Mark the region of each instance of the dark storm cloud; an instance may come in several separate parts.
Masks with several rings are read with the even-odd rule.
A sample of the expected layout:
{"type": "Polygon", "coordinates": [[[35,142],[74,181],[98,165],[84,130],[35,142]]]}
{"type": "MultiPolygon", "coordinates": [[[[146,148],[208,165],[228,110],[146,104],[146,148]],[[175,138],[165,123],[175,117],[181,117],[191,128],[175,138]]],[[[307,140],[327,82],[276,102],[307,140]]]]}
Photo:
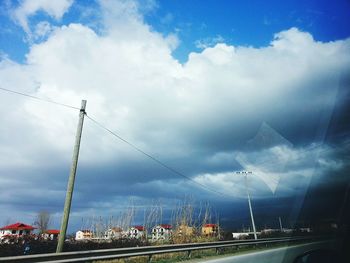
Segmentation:
{"type": "MultiPolygon", "coordinates": [[[[113,9],[109,6],[101,15],[106,31],[103,37],[83,24],[72,24],[58,28],[44,41],[31,47],[26,64],[18,64],[6,59],[1,59],[0,78],[8,89],[15,84],[34,95],[75,105],[82,97],[88,100],[87,113],[141,149],[199,183],[230,196],[223,197],[194,184],[159,165],[98,127],[88,119],[85,120],[73,206],[74,219],[93,211],[105,214],[114,213],[113,207],[131,195],[145,202],[158,197],[173,198],[190,193],[201,199],[207,197],[225,206],[229,199],[243,209],[245,200],[245,189],[241,177],[234,176],[234,170],[253,169],[256,177],[249,183],[253,198],[260,201],[276,199],[276,208],[289,197],[304,195],[314,174],[320,174],[319,182],[325,182],[331,172],[343,170],[344,155],[332,155],[332,150],[344,147],[340,142],[336,145],[322,145],[331,125],[336,124],[331,136],[347,133],[348,125],[343,123],[349,111],[345,106],[348,101],[349,80],[346,73],[350,67],[350,39],[324,43],[314,40],[310,34],[294,28],[277,33],[269,46],[259,48],[230,46],[222,43],[198,53],[191,53],[187,62],[182,65],[171,56],[173,44],[170,39],[153,32],[142,20],[136,9],[123,14],[119,2],[113,9]],[[267,123],[276,134],[271,143],[245,146],[257,138],[263,123],[267,123]]],[[[28,211],[28,217],[40,206],[49,206],[57,213],[63,201],[68,174],[78,112],[71,112],[28,100],[21,101],[15,107],[13,99],[2,99],[0,110],[10,112],[2,117],[0,153],[5,156],[1,161],[0,195],[13,210],[28,211]],[[30,198],[30,204],[24,205],[30,198]]]]}

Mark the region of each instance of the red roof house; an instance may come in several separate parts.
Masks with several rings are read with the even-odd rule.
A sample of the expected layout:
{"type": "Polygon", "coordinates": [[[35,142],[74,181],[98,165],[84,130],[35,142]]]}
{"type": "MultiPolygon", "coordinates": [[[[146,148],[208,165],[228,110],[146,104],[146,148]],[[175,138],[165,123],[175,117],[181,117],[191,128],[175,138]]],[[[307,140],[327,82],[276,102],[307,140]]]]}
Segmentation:
{"type": "Polygon", "coordinates": [[[219,228],[217,224],[204,224],[202,227],[202,235],[209,236],[214,236],[218,234],[219,228]]]}
{"type": "Polygon", "coordinates": [[[60,230],[46,230],[45,233],[47,234],[51,234],[56,235],[60,234],[60,230]]]}
{"type": "Polygon", "coordinates": [[[29,235],[36,228],[34,227],[23,223],[17,222],[17,223],[5,226],[0,228],[0,238],[4,237],[5,236],[16,236],[29,235]]]}
{"type": "Polygon", "coordinates": [[[172,233],[172,226],[168,224],[161,224],[153,227],[151,232],[152,236],[152,240],[155,241],[162,240],[166,240],[170,238],[172,233]]]}
{"type": "Polygon", "coordinates": [[[1,230],[32,230],[36,229],[36,228],[29,225],[27,225],[23,223],[17,222],[17,223],[5,226],[1,228],[0,229],[1,230]]]}
{"type": "Polygon", "coordinates": [[[172,229],[172,226],[168,224],[160,224],[162,225],[159,225],[165,229],[172,229]]]}
{"type": "Polygon", "coordinates": [[[57,239],[59,234],[60,234],[60,230],[59,230],[49,229],[51,230],[47,230],[43,233],[42,237],[43,235],[43,238],[52,240],[57,239]]]}
{"type": "Polygon", "coordinates": [[[144,231],[144,227],[142,226],[134,226],[134,228],[140,231],[144,231]]]}
{"type": "Polygon", "coordinates": [[[136,238],[138,239],[143,237],[144,235],[145,228],[142,226],[135,226],[130,228],[129,229],[127,235],[128,237],[132,238],[136,238]]]}

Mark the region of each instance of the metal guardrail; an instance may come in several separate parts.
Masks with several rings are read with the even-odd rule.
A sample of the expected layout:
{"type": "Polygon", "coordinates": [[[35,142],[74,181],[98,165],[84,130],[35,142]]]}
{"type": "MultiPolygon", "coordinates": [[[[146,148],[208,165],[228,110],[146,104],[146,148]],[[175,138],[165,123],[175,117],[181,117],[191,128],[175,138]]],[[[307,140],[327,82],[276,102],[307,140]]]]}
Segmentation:
{"type": "Polygon", "coordinates": [[[149,256],[149,262],[151,259],[152,255],[179,252],[187,252],[189,257],[191,256],[191,252],[196,250],[211,249],[217,249],[217,251],[222,248],[258,245],[265,245],[277,243],[282,243],[298,241],[312,241],[310,240],[320,239],[316,237],[295,237],[289,238],[274,238],[254,240],[244,240],[224,241],[200,243],[179,244],[173,245],[151,246],[126,248],[106,249],[84,251],[53,253],[28,255],[24,256],[4,257],[0,257],[0,262],[19,263],[49,262],[54,263],[79,262],[90,262],[100,260],[108,260],[126,258],[141,256],[149,256]]]}

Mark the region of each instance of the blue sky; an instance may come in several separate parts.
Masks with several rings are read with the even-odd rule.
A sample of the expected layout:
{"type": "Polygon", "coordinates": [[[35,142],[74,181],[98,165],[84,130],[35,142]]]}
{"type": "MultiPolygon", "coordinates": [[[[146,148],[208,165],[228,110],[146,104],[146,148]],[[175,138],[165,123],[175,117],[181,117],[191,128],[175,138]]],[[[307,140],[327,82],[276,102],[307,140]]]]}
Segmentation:
{"type": "Polygon", "coordinates": [[[233,1],[225,0],[220,2],[211,0],[203,2],[198,0],[192,1],[164,1],[159,3],[159,8],[153,13],[146,17],[146,21],[150,23],[157,30],[161,32],[171,32],[175,29],[179,30],[179,34],[181,41],[181,45],[173,54],[181,60],[186,60],[187,55],[190,51],[197,50],[195,42],[199,40],[214,39],[220,36],[224,39],[220,40],[234,45],[243,45],[259,47],[268,45],[275,33],[288,28],[297,27],[302,30],[310,32],[319,41],[328,41],[342,39],[349,36],[349,29],[350,19],[348,15],[350,8],[349,1],[266,1],[263,3],[260,1],[233,1]]]}
{"type": "MultiPolygon", "coordinates": [[[[313,37],[319,41],[332,41],[347,38],[350,33],[349,25],[350,21],[349,14],[350,4],[347,0],[327,1],[323,0],[295,1],[269,1],[262,4],[259,0],[249,1],[237,1],[223,0],[219,2],[213,0],[203,1],[198,0],[188,1],[146,1],[140,1],[140,6],[151,6],[143,9],[145,21],[156,31],[165,34],[175,33],[179,37],[180,43],[177,49],[173,51],[173,56],[182,62],[186,61],[190,52],[201,50],[198,46],[199,41],[207,45],[213,45],[219,42],[224,42],[235,46],[239,45],[259,47],[268,45],[275,33],[292,27],[312,33],[313,37]]],[[[2,26],[0,49],[14,60],[23,62],[30,46],[24,39],[24,33],[20,26],[13,21],[8,11],[10,6],[14,9],[21,1],[9,1],[10,5],[3,1],[0,22],[2,26]]],[[[75,1],[67,12],[59,20],[55,20],[46,13],[40,10],[29,19],[34,24],[39,21],[47,20],[56,25],[63,25],[71,23],[80,23],[91,25],[98,31],[98,26],[92,25],[96,22],[97,12],[93,13],[83,14],[82,10],[88,8],[99,9],[98,3],[92,0],[87,1],[75,1]]]]}
{"type": "MultiPolygon", "coordinates": [[[[0,17],[0,87],[78,107],[81,99],[88,99],[87,110],[89,115],[135,145],[191,179],[194,183],[158,165],[98,127],[89,119],[85,120],[71,221],[71,230],[79,228],[83,217],[118,215],[128,204],[127,199],[132,196],[139,207],[147,207],[156,199],[162,199],[169,212],[183,196],[191,194],[198,200],[207,200],[213,203],[227,225],[249,223],[245,192],[241,177],[235,175],[234,171],[245,169],[255,171],[250,183],[253,199],[264,207],[257,210],[257,225],[262,226],[278,215],[291,222],[297,217],[309,188],[317,190],[329,184],[332,193],[346,182],[349,126],[347,120],[349,116],[350,21],[348,1],[260,1],[187,1],[123,0],[80,1],[76,0],[46,1],[2,1],[0,17]],[[214,191],[222,192],[226,197],[218,196],[214,191]]],[[[23,221],[30,223],[40,209],[50,211],[54,219],[53,226],[59,225],[69,168],[78,112],[13,94],[2,90],[0,94],[0,153],[3,157],[0,162],[0,209],[9,213],[0,215],[0,222],[23,221]]]]}

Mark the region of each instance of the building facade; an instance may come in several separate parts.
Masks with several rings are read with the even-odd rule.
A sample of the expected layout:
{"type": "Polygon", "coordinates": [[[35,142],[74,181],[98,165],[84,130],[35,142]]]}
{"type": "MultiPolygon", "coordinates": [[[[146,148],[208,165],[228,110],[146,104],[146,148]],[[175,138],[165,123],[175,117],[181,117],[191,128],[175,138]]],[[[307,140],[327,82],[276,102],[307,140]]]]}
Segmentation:
{"type": "Polygon", "coordinates": [[[172,226],[167,224],[160,224],[162,225],[158,225],[152,228],[151,234],[152,236],[152,241],[164,240],[168,240],[171,238],[172,232],[172,226]]]}
{"type": "Polygon", "coordinates": [[[204,224],[202,227],[201,232],[203,236],[217,236],[219,232],[219,226],[216,224],[204,224]]]}
{"type": "Polygon", "coordinates": [[[93,238],[93,234],[91,230],[80,230],[76,232],[76,235],[75,240],[89,240],[93,238]]]}
{"type": "Polygon", "coordinates": [[[135,226],[130,228],[129,228],[127,232],[128,239],[129,238],[133,238],[140,239],[144,237],[145,235],[145,230],[143,226],[135,226]]]}

